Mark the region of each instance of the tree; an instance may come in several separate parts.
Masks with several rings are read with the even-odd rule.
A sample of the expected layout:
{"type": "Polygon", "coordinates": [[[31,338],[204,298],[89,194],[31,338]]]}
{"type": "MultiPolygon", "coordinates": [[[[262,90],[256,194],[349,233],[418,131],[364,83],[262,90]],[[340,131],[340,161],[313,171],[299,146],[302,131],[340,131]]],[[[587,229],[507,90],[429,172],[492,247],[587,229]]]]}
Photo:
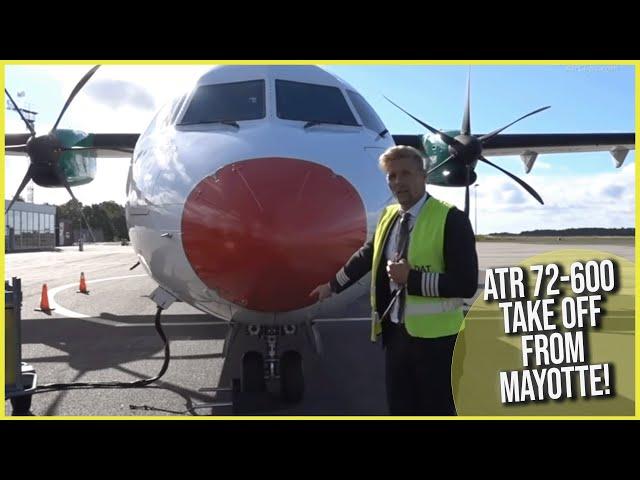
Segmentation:
{"type": "MultiPolygon", "coordinates": [[[[108,229],[111,233],[110,235],[112,239],[128,239],[128,231],[126,227],[125,212],[123,207],[112,201],[108,201],[100,204],[101,211],[104,213],[106,223],[108,223],[108,229]]],[[[105,237],[106,239],[106,232],[105,237]]]]}
{"type": "Polygon", "coordinates": [[[129,238],[126,223],[124,207],[112,201],[104,202],[83,207],[81,202],[77,202],[71,200],[65,204],[57,207],[57,214],[58,220],[70,220],[74,229],[84,228],[78,208],[82,208],[82,211],[91,229],[102,230],[105,241],[110,241],[129,238]]]}
{"type": "Polygon", "coordinates": [[[72,229],[77,229],[81,228],[82,223],[80,213],[80,208],[82,208],[82,203],[71,199],[66,203],[62,205],[56,207],[56,213],[58,220],[70,220],[72,225],[72,229]]]}

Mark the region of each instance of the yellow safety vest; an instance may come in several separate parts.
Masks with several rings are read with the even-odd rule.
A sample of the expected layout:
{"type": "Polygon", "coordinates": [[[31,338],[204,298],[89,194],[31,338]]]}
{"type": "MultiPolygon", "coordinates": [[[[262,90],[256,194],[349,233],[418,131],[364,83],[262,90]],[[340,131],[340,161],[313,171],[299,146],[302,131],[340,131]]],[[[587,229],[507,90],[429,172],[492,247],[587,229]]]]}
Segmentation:
{"type": "MultiPolygon", "coordinates": [[[[441,273],[445,271],[444,258],[444,233],[447,215],[452,206],[430,196],[418,215],[415,225],[410,234],[408,260],[412,269],[441,273]]],[[[425,338],[436,338],[456,334],[464,328],[463,298],[447,298],[407,295],[404,316],[405,327],[411,336],[425,338]]],[[[375,289],[377,272],[389,231],[401,207],[397,204],[385,208],[380,218],[374,235],[372,268],[371,273],[371,299],[372,317],[371,340],[374,341],[381,332],[381,324],[377,314],[375,289]]]]}

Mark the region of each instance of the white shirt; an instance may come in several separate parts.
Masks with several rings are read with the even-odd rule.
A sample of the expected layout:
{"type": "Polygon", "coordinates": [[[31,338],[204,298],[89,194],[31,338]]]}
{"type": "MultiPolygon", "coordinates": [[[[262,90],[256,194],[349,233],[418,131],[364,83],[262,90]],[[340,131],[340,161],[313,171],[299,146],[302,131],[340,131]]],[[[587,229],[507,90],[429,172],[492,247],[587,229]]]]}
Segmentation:
{"type": "MultiPolygon", "coordinates": [[[[397,241],[401,221],[395,221],[388,235],[385,250],[385,255],[388,260],[396,260],[395,255],[397,251],[397,241]]],[[[425,203],[428,197],[427,191],[406,213],[410,213],[409,224],[409,232],[412,232],[421,209],[425,203]]],[[[399,306],[399,302],[396,300],[390,312],[390,320],[395,323],[399,323],[398,312],[399,306]]],[[[390,279],[390,288],[393,296],[395,292],[400,286],[390,279]]],[[[401,208],[399,212],[399,217],[405,211],[401,208]]]]}

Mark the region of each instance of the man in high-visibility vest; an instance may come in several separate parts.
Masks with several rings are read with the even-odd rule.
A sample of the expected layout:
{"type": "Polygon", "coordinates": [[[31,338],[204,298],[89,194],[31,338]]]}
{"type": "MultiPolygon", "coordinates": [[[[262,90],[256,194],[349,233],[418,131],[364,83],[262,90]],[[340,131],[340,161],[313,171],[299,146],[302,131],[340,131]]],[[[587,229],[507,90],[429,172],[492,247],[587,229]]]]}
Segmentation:
{"type": "Polygon", "coordinates": [[[425,162],[419,151],[409,146],[393,146],[380,156],[380,167],[386,175],[388,186],[399,203],[385,208],[378,222],[374,236],[354,254],[330,282],[318,286],[310,293],[322,300],[349,287],[371,270],[372,341],[381,334],[385,350],[387,402],[391,415],[456,415],[451,383],[451,366],[456,338],[464,323],[462,298],[471,298],[477,289],[478,265],[474,233],[467,217],[460,210],[433,197],[425,191],[426,177],[425,162]]]}

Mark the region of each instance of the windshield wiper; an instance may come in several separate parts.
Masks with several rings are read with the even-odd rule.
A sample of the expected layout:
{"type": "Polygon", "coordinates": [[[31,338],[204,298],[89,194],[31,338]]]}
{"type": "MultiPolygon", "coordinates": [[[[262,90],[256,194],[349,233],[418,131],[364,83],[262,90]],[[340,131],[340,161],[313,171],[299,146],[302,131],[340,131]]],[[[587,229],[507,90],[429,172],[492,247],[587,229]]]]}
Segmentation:
{"type": "Polygon", "coordinates": [[[177,125],[180,126],[191,125],[206,124],[222,124],[231,126],[235,127],[239,129],[240,125],[235,121],[214,120],[212,121],[200,121],[181,123],[177,125]]]}
{"type": "Polygon", "coordinates": [[[311,121],[307,121],[304,126],[303,128],[306,129],[310,127],[322,124],[337,125],[350,126],[359,127],[362,125],[356,124],[351,124],[343,122],[322,121],[318,121],[315,120],[311,121]]]}
{"type": "Polygon", "coordinates": [[[389,130],[385,128],[385,129],[378,133],[378,137],[383,137],[390,132],[387,131],[389,130]]]}
{"type": "Polygon", "coordinates": [[[313,126],[322,124],[326,124],[329,122],[317,121],[309,121],[307,122],[306,122],[303,128],[306,129],[313,126]]]}

